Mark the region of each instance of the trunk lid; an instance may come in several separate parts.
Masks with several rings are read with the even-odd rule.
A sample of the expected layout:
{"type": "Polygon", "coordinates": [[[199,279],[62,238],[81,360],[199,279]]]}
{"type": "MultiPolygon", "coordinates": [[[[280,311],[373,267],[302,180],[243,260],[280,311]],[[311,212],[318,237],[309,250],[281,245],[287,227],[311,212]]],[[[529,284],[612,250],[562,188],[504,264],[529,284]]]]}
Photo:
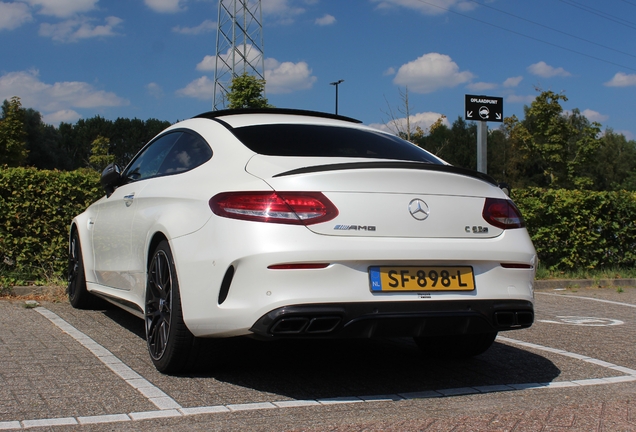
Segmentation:
{"type": "Polygon", "coordinates": [[[337,158],[278,157],[255,155],[246,166],[246,171],[264,180],[276,191],[321,191],[338,209],[339,215],[332,221],[306,226],[313,232],[323,235],[363,237],[445,238],[490,238],[498,236],[503,230],[487,223],[483,218],[482,213],[486,197],[505,198],[505,194],[495,185],[489,182],[479,174],[448,166],[401,161],[337,158]]]}

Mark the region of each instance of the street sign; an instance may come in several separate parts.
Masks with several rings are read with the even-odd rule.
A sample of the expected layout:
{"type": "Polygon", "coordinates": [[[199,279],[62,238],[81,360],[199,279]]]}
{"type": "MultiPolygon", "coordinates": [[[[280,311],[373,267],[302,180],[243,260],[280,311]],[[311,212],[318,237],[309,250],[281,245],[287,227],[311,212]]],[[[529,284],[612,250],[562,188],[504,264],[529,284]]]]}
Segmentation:
{"type": "Polygon", "coordinates": [[[503,98],[499,97],[472,95],[465,95],[465,120],[480,121],[503,122],[503,98]]]}

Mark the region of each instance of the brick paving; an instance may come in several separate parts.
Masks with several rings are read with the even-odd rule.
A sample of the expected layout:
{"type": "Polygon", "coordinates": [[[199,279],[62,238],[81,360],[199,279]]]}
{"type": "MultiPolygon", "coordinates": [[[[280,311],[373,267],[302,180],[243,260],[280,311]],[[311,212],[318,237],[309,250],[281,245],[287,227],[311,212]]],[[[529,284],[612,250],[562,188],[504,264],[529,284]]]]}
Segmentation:
{"type": "MultiPolygon", "coordinates": [[[[113,431],[118,430],[262,430],[358,432],[371,431],[636,431],[636,381],[565,388],[512,391],[433,398],[419,398],[358,403],[324,404],[290,407],[268,405],[267,400],[281,395],[262,390],[278,389],[279,385],[256,382],[263,388],[251,388],[248,381],[241,385],[215,380],[214,376],[164,377],[149,368],[147,356],[138,335],[124,341],[127,331],[98,313],[74,311],[67,305],[43,305],[71,319],[78,326],[87,317],[95,321],[91,336],[108,344],[110,330],[103,325],[112,325],[116,335],[109,348],[129,365],[186,406],[188,401],[197,402],[195,382],[231,390],[226,403],[239,403],[233,410],[220,405],[214,414],[188,415],[187,407],[180,411],[164,411],[165,417],[143,420],[145,412],[157,418],[157,408],[83,346],[36,311],[24,308],[21,301],[0,301],[0,430],[25,429],[113,431]],[[240,411],[240,403],[265,401],[240,411]],[[92,419],[102,420],[103,424],[85,425],[92,419]]],[[[584,330],[562,326],[529,332],[538,342],[548,345],[551,337],[558,336],[565,348],[618,364],[627,368],[636,368],[636,350],[633,340],[636,310],[627,308],[612,312],[612,305],[584,303],[577,310],[585,316],[604,316],[624,319],[627,325],[604,331],[598,340],[586,340],[584,330]],[[598,343],[608,343],[608,348],[595,352],[598,343]]],[[[540,354],[559,368],[554,381],[598,378],[608,371],[592,364],[540,354]]],[[[601,293],[605,298],[636,304],[636,288],[627,293],[609,292],[601,293]]],[[[542,310],[559,313],[561,302],[543,306],[542,310]]],[[[297,383],[298,387],[318,381],[313,377],[297,383]]],[[[502,345],[496,349],[500,353],[515,353],[502,345]]],[[[486,365],[477,365],[472,373],[479,373],[486,365]]],[[[457,382],[464,385],[466,380],[459,376],[457,382]]],[[[282,380],[282,374],[272,376],[282,380]]]]}
{"type": "Polygon", "coordinates": [[[583,431],[613,432],[626,431],[636,431],[636,398],[632,400],[616,401],[585,405],[568,405],[556,408],[537,409],[499,414],[491,413],[472,416],[457,416],[445,418],[425,418],[397,421],[386,421],[337,426],[327,424],[314,428],[296,428],[289,431],[298,432],[368,432],[374,431],[399,432],[429,431],[434,432],[451,431],[455,432],[472,431],[494,432],[583,431]]]}

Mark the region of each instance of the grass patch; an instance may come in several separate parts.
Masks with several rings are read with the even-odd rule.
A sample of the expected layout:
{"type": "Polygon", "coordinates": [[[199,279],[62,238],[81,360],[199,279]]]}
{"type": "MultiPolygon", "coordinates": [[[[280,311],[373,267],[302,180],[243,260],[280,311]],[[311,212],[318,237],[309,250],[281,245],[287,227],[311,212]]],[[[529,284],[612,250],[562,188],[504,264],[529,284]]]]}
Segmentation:
{"type": "Polygon", "coordinates": [[[15,300],[26,301],[33,300],[39,302],[63,303],[68,301],[66,290],[66,286],[49,286],[39,292],[27,295],[18,295],[9,288],[7,288],[0,290],[0,300],[15,300]]]}
{"type": "Polygon", "coordinates": [[[617,268],[595,269],[560,270],[548,269],[539,264],[536,274],[536,280],[563,279],[589,279],[593,280],[610,279],[621,279],[636,278],[636,268],[617,268]]]}

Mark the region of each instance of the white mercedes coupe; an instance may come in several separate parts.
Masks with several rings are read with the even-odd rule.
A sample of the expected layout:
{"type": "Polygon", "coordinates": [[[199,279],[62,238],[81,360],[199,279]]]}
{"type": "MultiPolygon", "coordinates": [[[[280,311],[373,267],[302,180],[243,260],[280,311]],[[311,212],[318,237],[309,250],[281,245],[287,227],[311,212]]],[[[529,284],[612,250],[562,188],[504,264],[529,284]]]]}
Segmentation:
{"type": "Polygon", "coordinates": [[[453,166],[411,143],[346,117],[298,110],[266,109],[212,111],[172,125],[143,147],[124,170],[109,164],[100,177],[107,194],[74,219],[70,228],[68,296],[75,308],[91,308],[104,299],[144,318],[149,354],[158,371],[176,374],[186,366],[196,339],[247,336],[273,340],[283,338],[357,338],[412,337],[424,353],[445,356],[473,356],[488,350],[499,331],[527,328],[534,322],[534,278],[537,256],[519,210],[499,185],[487,175],[453,166]]]}

